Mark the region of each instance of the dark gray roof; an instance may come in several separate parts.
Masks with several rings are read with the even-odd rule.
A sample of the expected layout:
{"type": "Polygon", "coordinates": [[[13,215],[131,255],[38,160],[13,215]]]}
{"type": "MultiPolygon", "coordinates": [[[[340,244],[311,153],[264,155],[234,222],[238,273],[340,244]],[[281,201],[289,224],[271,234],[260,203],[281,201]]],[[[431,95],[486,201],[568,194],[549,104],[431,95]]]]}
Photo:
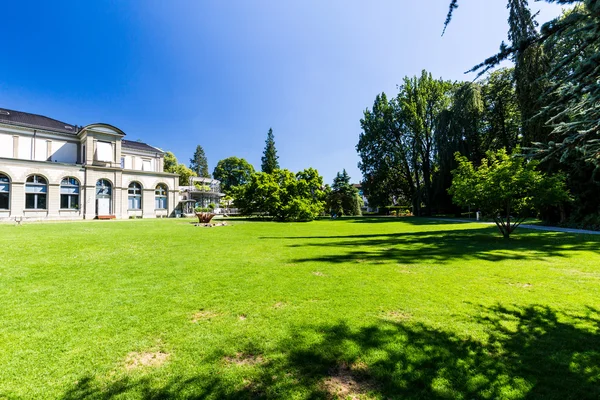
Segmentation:
{"type": "Polygon", "coordinates": [[[76,135],[78,132],[78,127],[75,125],[69,124],[40,115],[28,113],[0,108],[0,122],[14,125],[47,130],[76,135]]]}
{"type": "Polygon", "coordinates": [[[163,151],[157,148],[151,146],[147,144],[141,142],[125,140],[122,140],[122,148],[125,149],[133,150],[150,152],[157,153],[164,153],[163,151]]]}
{"type": "MultiPolygon", "coordinates": [[[[13,125],[22,126],[47,130],[64,133],[69,133],[75,135],[79,132],[80,127],[40,115],[0,108],[0,123],[5,123],[13,125]]],[[[141,142],[134,141],[122,140],[122,148],[132,150],[142,151],[156,153],[165,153],[161,150],[141,142]]]]}

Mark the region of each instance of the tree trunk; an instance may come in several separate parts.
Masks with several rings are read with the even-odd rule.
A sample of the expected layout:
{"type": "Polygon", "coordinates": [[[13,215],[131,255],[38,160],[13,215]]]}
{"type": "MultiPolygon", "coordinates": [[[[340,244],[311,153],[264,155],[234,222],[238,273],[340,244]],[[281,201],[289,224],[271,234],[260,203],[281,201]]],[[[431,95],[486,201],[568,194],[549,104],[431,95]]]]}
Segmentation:
{"type": "Polygon", "coordinates": [[[510,206],[507,206],[506,213],[506,224],[505,228],[504,239],[509,239],[509,238],[511,231],[510,211],[510,206]]]}

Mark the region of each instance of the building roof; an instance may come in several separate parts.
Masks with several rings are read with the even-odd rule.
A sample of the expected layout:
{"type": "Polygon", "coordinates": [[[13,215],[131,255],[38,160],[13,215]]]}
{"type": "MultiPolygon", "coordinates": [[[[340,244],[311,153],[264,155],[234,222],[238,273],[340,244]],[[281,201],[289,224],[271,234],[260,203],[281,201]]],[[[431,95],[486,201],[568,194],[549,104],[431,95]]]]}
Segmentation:
{"type": "Polygon", "coordinates": [[[78,126],[70,124],[40,115],[28,113],[0,108],[0,122],[8,124],[54,131],[76,135],[78,132],[78,126]]]}
{"type": "Polygon", "coordinates": [[[145,143],[136,141],[122,140],[122,148],[125,149],[132,150],[149,152],[158,153],[165,153],[161,149],[151,146],[145,143]]]}
{"type": "MultiPolygon", "coordinates": [[[[19,126],[23,126],[36,129],[35,128],[76,135],[80,131],[81,127],[50,118],[41,115],[0,108],[0,123],[4,123],[19,126]]],[[[145,143],[134,141],[122,140],[122,148],[125,149],[157,153],[165,153],[160,149],[149,145],[145,143]]]]}

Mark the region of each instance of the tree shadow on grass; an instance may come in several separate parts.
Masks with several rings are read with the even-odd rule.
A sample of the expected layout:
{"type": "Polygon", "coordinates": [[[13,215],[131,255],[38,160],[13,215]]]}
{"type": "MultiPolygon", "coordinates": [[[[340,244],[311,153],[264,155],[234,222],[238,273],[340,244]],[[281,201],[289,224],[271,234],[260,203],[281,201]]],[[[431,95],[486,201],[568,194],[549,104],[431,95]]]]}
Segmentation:
{"type": "MultiPolygon", "coordinates": [[[[280,342],[269,360],[245,370],[245,384],[241,387],[225,374],[218,372],[201,376],[175,377],[167,384],[158,385],[149,378],[125,378],[103,385],[90,377],[84,377],[63,396],[63,400],[84,399],[110,399],[122,396],[147,399],[184,399],[325,398],[365,395],[370,398],[389,398],[536,399],[599,399],[600,392],[600,313],[592,308],[578,315],[568,315],[544,306],[498,306],[476,308],[476,320],[488,333],[488,338],[481,341],[468,336],[410,321],[400,323],[384,320],[374,324],[354,328],[343,322],[319,326],[297,327],[288,338],[280,342]]],[[[211,362],[219,364],[222,354],[215,353],[211,362]]],[[[258,351],[259,343],[245,351],[258,351]]]]}
{"type": "MultiPolygon", "coordinates": [[[[461,221],[454,221],[450,219],[446,220],[438,218],[426,217],[410,217],[378,216],[367,216],[363,217],[343,217],[343,220],[348,220],[354,223],[406,223],[419,226],[434,225],[442,225],[446,224],[451,225],[465,223],[461,221]]],[[[477,222],[474,219],[473,222],[477,222]]]]}
{"type": "Polygon", "coordinates": [[[264,237],[260,239],[286,240],[290,242],[287,246],[295,248],[316,248],[312,256],[293,260],[290,262],[318,262],[333,263],[370,262],[377,263],[394,262],[404,264],[445,263],[457,260],[481,260],[494,262],[505,260],[537,260],[547,257],[569,257],[569,253],[579,251],[597,251],[600,241],[572,234],[524,231],[507,241],[497,234],[495,227],[488,227],[454,230],[442,230],[394,233],[386,234],[368,234],[328,236],[280,237],[264,237]]]}

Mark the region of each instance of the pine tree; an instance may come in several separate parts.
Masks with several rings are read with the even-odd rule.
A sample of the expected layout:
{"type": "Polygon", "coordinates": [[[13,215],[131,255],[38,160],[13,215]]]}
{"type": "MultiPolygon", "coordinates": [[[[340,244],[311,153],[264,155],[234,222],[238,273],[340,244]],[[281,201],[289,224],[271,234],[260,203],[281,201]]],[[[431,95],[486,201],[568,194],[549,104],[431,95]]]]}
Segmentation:
{"type": "Polygon", "coordinates": [[[273,131],[271,127],[268,132],[267,138],[265,142],[266,143],[263,155],[261,159],[262,162],[261,167],[262,172],[269,173],[273,173],[273,171],[280,168],[278,161],[278,158],[275,146],[273,131]]]}
{"type": "Polygon", "coordinates": [[[190,160],[190,169],[192,170],[200,177],[210,178],[211,176],[209,172],[207,158],[203,149],[201,145],[198,145],[194,154],[194,155],[190,160]]]}
{"type": "Polygon", "coordinates": [[[332,189],[335,190],[339,190],[349,185],[350,185],[350,178],[346,170],[344,168],[342,173],[338,172],[335,177],[333,182],[332,189]]]}

